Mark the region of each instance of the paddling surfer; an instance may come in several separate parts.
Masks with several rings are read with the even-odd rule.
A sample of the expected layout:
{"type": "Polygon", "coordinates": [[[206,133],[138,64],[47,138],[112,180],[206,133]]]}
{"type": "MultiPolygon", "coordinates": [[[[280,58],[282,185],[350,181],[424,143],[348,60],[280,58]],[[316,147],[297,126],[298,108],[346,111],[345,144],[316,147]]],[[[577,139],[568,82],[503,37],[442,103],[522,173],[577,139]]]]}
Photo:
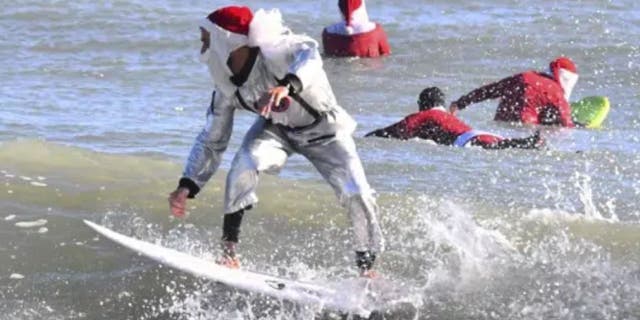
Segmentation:
{"type": "Polygon", "coordinates": [[[476,89],[462,96],[450,104],[450,112],[455,115],[458,110],[462,110],[469,105],[489,99],[500,99],[494,119],[498,121],[519,122],[527,124],[560,125],[566,127],[573,127],[577,124],[572,121],[569,100],[572,91],[578,79],[577,68],[573,61],[566,57],[559,57],[550,63],[550,74],[532,71],[523,72],[476,89]]]}
{"type": "Polygon", "coordinates": [[[506,139],[491,133],[474,130],[468,125],[454,115],[448,113],[444,107],[445,101],[445,94],[438,87],[431,87],[423,90],[418,97],[419,112],[411,114],[395,124],[367,133],[366,137],[374,136],[379,137],[403,139],[419,138],[433,141],[439,144],[463,147],[468,145],[473,146],[479,146],[486,149],[504,149],[508,148],[537,149],[544,145],[544,140],[540,137],[539,132],[527,138],[518,138],[506,139]]]}

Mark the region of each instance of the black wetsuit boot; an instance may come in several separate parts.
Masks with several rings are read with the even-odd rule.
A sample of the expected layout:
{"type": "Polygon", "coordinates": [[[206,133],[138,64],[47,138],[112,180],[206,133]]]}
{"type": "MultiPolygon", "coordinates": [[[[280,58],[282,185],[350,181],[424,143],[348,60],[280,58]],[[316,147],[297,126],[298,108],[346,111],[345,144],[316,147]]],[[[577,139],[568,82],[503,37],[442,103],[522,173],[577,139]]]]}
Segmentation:
{"type": "Polygon", "coordinates": [[[237,243],[239,238],[240,228],[245,209],[243,209],[236,212],[224,215],[223,226],[223,233],[222,240],[237,243]]]}
{"type": "Polygon", "coordinates": [[[239,239],[240,228],[245,209],[243,209],[236,212],[224,215],[223,224],[223,234],[221,244],[223,255],[229,258],[235,258],[236,254],[235,249],[239,239]]]}
{"type": "Polygon", "coordinates": [[[539,130],[533,135],[525,138],[521,138],[505,139],[496,143],[489,145],[483,147],[486,149],[505,149],[509,148],[530,149],[540,149],[544,144],[544,142],[540,135],[539,130]]]}
{"type": "Polygon", "coordinates": [[[371,270],[375,261],[376,257],[375,253],[374,253],[370,251],[356,251],[356,263],[358,268],[361,274],[362,273],[371,270]]]}

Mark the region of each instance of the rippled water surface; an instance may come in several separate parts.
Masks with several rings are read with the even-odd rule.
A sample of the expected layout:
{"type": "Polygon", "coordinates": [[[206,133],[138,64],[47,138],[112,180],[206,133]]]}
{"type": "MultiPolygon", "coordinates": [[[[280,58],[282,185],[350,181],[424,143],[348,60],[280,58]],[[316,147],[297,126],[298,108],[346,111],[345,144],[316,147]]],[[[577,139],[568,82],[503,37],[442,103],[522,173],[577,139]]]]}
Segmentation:
{"type": "MultiPolygon", "coordinates": [[[[640,146],[638,102],[640,95],[640,5],[634,1],[429,1],[367,1],[370,16],[385,26],[394,55],[383,59],[325,59],[324,64],[339,102],[360,122],[355,138],[370,182],[378,193],[380,213],[390,249],[380,258],[380,272],[391,282],[402,287],[405,303],[386,315],[386,319],[640,319],[640,146]],[[490,151],[444,147],[420,141],[393,141],[361,138],[368,131],[389,124],[416,110],[416,95],[426,86],[440,86],[451,100],[480,85],[525,70],[546,70],[549,61],[562,54],[572,57],[581,75],[572,99],[593,95],[608,96],[612,109],[601,130],[544,128],[547,151],[490,151]]],[[[196,133],[201,129],[212,85],[206,70],[196,59],[199,48],[197,22],[217,5],[206,1],[0,1],[0,61],[0,209],[0,319],[331,319],[337,316],[232,289],[157,265],[99,237],[81,223],[83,218],[98,222],[120,232],[212,259],[220,230],[223,178],[233,154],[254,116],[237,112],[234,134],[221,170],[191,206],[189,219],[181,222],[169,217],[165,196],[173,189],[196,133]]],[[[304,158],[293,156],[279,177],[264,176],[260,190],[261,204],[246,217],[241,252],[245,268],[315,282],[336,281],[353,277],[346,216],[331,191],[304,158]]],[[[253,9],[266,5],[281,8],[287,25],[319,40],[322,28],[340,18],[334,1],[283,1],[246,1],[253,9]]],[[[509,136],[528,136],[535,128],[493,122],[496,102],[487,102],[468,108],[459,115],[473,127],[509,136]]]]}

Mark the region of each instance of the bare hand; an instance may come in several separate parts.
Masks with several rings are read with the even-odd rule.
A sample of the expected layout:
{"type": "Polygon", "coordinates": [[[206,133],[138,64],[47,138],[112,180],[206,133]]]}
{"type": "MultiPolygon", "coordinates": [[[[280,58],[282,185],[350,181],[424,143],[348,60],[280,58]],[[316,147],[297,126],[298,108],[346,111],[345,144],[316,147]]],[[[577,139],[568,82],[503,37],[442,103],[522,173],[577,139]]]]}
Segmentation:
{"type": "Polygon", "coordinates": [[[182,187],[178,188],[170,194],[168,199],[171,211],[174,216],[178,218],[182,218],[185,216],[185,212],[187,197],[189,193],[189,189],[182,187]]]}
{"type": "Polygon", "coordinates": [[[269,90],[269,101],[261,107],[260,115],[267,118],[271,111],[271,107],[280,105],[283,98],[287,97],[289,93],[289,89],[284,86],[278,86],[269,90]]]}
{"type": "Polygon", "coordinates": [[[456,114],[459,109],[458,105],[454,102],[452,102],[449,107],[449,110],[452,115],[456,115],[456,114]]]}

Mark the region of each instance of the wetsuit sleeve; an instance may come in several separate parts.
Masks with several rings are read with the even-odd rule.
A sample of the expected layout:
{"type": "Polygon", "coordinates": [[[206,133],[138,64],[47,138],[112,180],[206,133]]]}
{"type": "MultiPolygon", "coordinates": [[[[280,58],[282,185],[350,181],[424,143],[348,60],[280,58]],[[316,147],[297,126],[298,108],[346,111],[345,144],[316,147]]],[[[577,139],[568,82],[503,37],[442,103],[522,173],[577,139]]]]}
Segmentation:
{"type": "Polygon", "coordinates": [[[294,46],[292,61],[289,66],[288,73],[284,78],[285,84],[290,84],[289,88],[295,93],[301,92],[304,88],[310,84],[319,72],[322,72],[323,65],[321,56],[319,52],[317,43],[314,40],[310,39],[299,43],[294,46]]]}
{"type": "Polygon", "coordinates": [[[480,102],[489,99],[494,99],[499,98],[504,95],[507,90],[514,90],[520,83],[518,75],[509,77],[493,83],[484,86],[474,90],[465,95],[461,97],[455,102],[459,109],[463,109],[471,104],[480,102]]]}
{"type": "Polygon", "coordinates": [[[558,109],[560,117],[560,122],[562,126],[571,128],[575,126],[574,122],[573,122],[571,114],[571,107],[567,101],[566,100],[562,100],[559,104],[558,109]]]}
{"type": "Polygon", "coordinates": [[[212,101],[207,113],[207,121],[205,126],[196,138],[186,163],[182,177],[179,182],[179,187],[185,187],[189,189],[189,198],[193,198],[213,175],[217,170],[220,164],[222,156],[227,147],[232,131],[234,108],[231,103],[230,99],[223,96],[219,93],[214,92],[212,96],[212,101]]]}
{"type": "Polygon", "coordinates": [[[365,137],[373,136],[378,137],[389,138],[404,139],[408,139],[408,128],[406,118],[396,123],[387,127],[375,130],[366,134],[365,137]]]}

